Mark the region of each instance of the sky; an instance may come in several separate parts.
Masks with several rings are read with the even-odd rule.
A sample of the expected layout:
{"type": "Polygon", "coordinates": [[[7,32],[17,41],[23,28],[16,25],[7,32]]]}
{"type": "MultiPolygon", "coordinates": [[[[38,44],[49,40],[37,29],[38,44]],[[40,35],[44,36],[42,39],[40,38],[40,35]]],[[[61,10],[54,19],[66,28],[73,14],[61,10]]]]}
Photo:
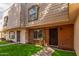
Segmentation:
{"type": "Polygon", "coordinates": [[[3,22],[2,18],[4,11],[12,4],[10,3],[0,3],[0,32],[2,30],[3,22]]]}
{"type": "Polygon", "coordinates": [[[0,3],[0,19],[2,19],[3,13],[11,4],[12,3],[0,3]]]}

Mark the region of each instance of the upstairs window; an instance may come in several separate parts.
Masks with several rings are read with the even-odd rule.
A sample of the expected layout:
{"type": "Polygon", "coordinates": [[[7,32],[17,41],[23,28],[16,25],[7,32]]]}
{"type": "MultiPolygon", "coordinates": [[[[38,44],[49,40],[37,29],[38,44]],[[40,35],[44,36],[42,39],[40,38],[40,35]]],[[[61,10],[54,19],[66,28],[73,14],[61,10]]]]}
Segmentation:
{"type": "Polygon", "coordinates": [[[5,16],[4,19],[4,26],[7,26],[8,18],[8,16],[5,16]]]}
{"type": "Polygon", "coordinates": [[[33,5],[32,7],[28,9],[28,19],[29,23],[31,21],[33,21],[38,19],[38,6],[37,5],[33,5]]]}

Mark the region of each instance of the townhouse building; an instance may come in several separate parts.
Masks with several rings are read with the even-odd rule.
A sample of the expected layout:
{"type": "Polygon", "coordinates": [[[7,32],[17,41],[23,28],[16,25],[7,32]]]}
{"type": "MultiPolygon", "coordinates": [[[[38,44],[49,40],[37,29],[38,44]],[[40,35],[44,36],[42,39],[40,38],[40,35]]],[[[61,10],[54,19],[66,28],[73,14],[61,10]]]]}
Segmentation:
{"type": "Polygon", "coordinates": [[[16,3],[12,5],[11,4],[10,8],[8,8],[4,13],[4,17],[3,15],[4,21],[3,29],[4,33],[4,38],[6,38],[6,40],[11,40],[17,43],[27,43],[39,45],[49,46],[53,46],[61,49],[74,50],[76,51],[77,55],[79,55],[79,47],[78,49],[79,42],[78,44],[79,40],[79,32],[78,34],[79,30],[78,31],[79,27],[78,25],[79,21],[79,4],[63,3],[16,3]]]}

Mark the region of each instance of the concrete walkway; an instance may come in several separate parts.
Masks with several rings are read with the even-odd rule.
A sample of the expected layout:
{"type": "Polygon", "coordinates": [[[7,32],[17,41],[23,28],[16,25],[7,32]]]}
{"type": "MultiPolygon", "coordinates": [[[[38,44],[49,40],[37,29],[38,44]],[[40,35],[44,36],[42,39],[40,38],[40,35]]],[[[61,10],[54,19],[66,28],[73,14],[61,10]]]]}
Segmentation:
{"type": "Polygon", "coordinates": [[[40,51],[33,55],[31,56],[51,56],[54,51],[53,49],[49,47],[46,47],[44,48],[40,51]]]}
{"type": "Polygon", "coordinates": [[[5,46],[14,44],[16,43],[10,43],[6,44],[0,44],[0,46],[5,46]]]}

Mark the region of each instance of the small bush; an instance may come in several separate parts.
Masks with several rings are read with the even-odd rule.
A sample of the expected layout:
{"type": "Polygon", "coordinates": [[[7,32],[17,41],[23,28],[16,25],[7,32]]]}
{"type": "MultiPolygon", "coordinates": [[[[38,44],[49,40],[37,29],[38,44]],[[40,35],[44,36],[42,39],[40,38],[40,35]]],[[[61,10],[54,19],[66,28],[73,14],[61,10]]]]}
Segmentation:
{"type": "Polygon", "coordinates": [[[0,38],[1,41],[5,41],[7,39],[3,38],[0,38]]]}
{"type": "Polygon", "coordinates": [[[14,41],[10,40],[5,40],[10,43],[16,43],[14,41]]]}

